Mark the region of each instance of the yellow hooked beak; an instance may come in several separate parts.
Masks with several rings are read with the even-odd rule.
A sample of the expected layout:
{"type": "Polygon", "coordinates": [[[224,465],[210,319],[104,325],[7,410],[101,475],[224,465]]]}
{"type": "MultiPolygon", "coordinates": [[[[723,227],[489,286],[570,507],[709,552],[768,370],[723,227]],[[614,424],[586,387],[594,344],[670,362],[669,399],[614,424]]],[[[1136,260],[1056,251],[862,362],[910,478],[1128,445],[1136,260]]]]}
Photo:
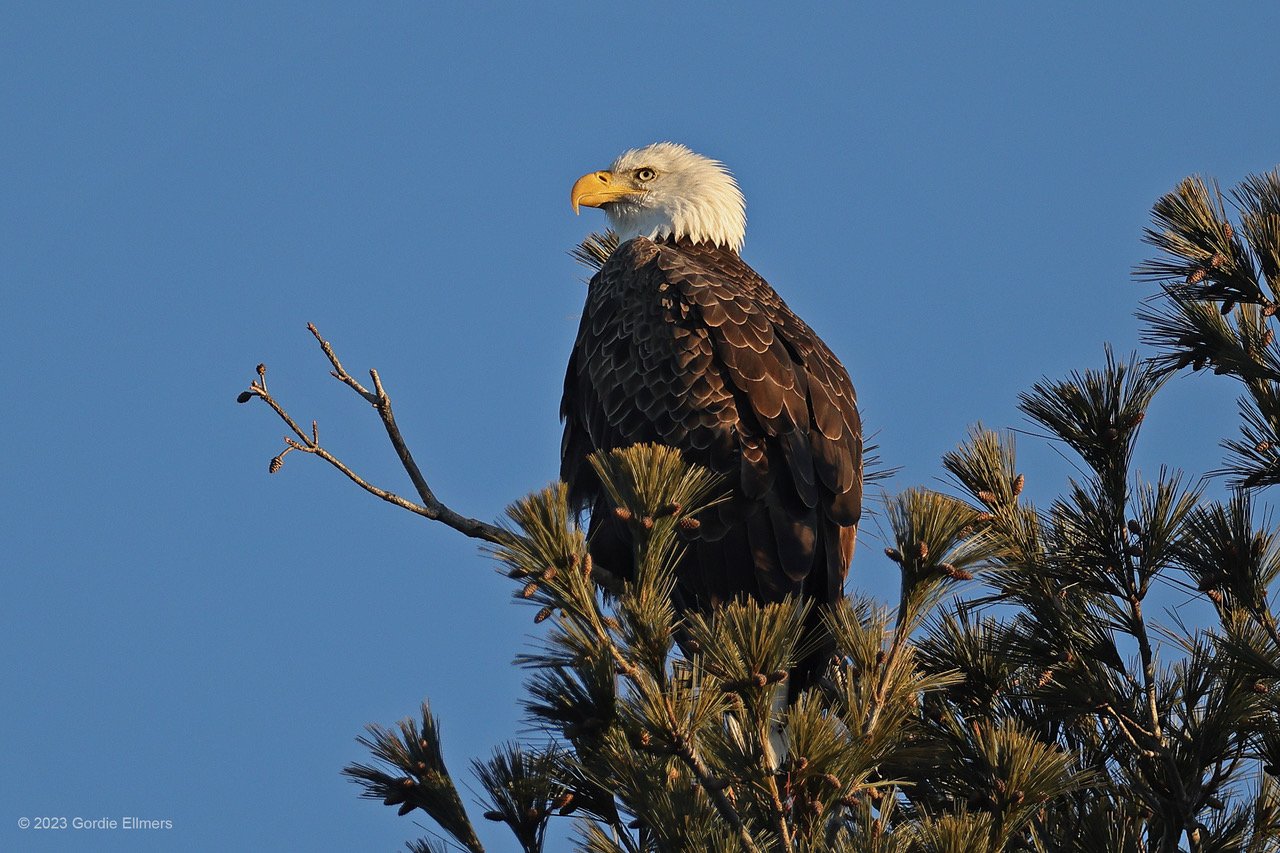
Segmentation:
{"type": "Polygon", "coordinates": [[[645,191],[622,185],[611,171],[598,171],[584,175],[575,182],[571,191],[571,203],[575,213],[579,213],[579,206],[597,207],[629,196],[641,194],[645,191]]]}

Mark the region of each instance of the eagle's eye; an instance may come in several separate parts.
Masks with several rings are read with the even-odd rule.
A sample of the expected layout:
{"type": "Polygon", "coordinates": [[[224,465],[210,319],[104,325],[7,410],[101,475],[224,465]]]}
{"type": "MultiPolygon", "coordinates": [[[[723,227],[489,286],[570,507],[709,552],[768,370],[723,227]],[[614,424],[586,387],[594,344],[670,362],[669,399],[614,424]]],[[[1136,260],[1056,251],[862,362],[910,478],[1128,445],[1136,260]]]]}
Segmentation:
{"type": "Polygon", "coordinates": [[[652,180],[656,177],[656,171],[648,167],[642,167],[644,168],[637,169],[634,174],[635,178],[638,182],[648,182],[652,180]]]}

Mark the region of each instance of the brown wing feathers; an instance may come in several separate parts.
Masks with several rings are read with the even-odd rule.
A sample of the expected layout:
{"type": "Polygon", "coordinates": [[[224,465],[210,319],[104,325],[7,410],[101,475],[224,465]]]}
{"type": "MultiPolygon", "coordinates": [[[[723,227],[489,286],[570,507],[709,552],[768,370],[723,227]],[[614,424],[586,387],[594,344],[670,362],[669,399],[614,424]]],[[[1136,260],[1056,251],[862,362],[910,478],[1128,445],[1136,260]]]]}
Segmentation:
{"type": "MultiPolygon", "coordinates": [[[[762,279],[731,250],[639,238],[620,245],[593,279],[567,374],[561,412],[565,425],[561,469],[575,504],[585,509],[601,497],[587,454],[651,440],[684,449],[687,458],[726,475],[736,498],[721,508],[677,569],[684,605],[701,609],[744,593],[768,602],[795,593],[829,602],[840,595],[861,508],[861,430],[853,388],[840,362],[762,279]]],[[[607,530],[612,513],[592,512],[593,543],[614,543],[598,560],[626,561],[629,549],[616,546],[622,531],[607,530]]]]}

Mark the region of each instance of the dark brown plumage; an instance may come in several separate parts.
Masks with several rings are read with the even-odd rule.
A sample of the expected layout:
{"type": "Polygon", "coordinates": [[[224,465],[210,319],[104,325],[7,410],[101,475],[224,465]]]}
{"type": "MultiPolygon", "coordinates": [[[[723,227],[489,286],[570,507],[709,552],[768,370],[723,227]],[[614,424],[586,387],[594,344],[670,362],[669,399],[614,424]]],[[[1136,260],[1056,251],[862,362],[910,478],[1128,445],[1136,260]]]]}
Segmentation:
{"type": "Polygon", "coordinates": [[[587,455],[642,442],[656,442],[680,448],[688,460],[725,475],[734,498],[705,514],[699,533],[677,567],[678,607],[702,611],[740,595],[771,603],[793,593],[826,604],[840,597],[853,550],[862,497],[862,439],[855,394],[846,370],[821,340],[731,248],[681,240],[638,237],[619,245],[592,280],[568,369],[560,414],[565,422],[561,474],[578,509],[591,509],[592,553],[601,564],[625,576],[631,570],[626,528],[606,508],[587,455]]]}

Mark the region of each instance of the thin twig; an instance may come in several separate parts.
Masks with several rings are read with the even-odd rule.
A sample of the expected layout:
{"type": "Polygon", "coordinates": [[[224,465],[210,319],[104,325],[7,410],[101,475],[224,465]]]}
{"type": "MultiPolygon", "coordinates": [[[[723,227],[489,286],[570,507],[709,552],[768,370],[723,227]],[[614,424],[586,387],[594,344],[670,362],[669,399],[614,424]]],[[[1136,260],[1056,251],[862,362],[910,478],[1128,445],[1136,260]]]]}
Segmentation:
{"type": "Polygon", "coordinates": [[[372,405],[378,406],[378,399],[349,374],[342,365],[330,343],[321,336],[316,326],[312,323],[307,323],[308,330],[315,338],[333,367],[331,375],[348,385],[372,405]]]}
{"type": "MultiPolygon", "coordinates": [[[[1109,703],[1103,706],[1103,710],[1110,714],[1118,724],[1120,732],[1132,747],[1141,755],[1145,757],[1155,757],[1155,752],[1140,745],[1131,730],[1125,716],[1121,714],[1109,703]]],[[[1150,734],[1134,723],[1134,727],[1146,738],[1150,738],[1150,734]]]]}

